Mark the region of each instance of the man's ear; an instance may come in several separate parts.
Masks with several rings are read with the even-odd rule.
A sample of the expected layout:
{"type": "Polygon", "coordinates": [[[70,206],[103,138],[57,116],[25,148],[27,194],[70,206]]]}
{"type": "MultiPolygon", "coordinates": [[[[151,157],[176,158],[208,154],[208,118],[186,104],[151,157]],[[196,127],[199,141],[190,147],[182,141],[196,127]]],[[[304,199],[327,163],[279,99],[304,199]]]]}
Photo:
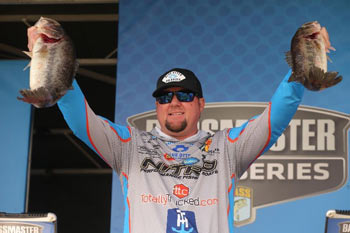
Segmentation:
{"type": "Polygon", "coordinates": [[[199,98],[200,112],[202,112],[205,106],[205,99],[203,98],[199,98]]]}

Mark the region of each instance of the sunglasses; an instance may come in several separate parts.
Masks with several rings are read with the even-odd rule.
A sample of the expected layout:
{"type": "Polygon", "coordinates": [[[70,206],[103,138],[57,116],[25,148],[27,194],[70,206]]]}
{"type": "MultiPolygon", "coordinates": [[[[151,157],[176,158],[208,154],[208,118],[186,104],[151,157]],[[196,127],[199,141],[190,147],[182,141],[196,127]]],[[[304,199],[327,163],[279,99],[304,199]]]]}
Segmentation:
{"type": "Polygon", "coordinates": [[[173,98],[175,94],[177,98],[180,102],[191,102],[193,101],[195,96],[198,96],[195,93],[187,91],[177,91],[173,92],[165,92],[161,95],[155,98],[161,104],[166,104],[171,103],[171,102],[173,98]]]}

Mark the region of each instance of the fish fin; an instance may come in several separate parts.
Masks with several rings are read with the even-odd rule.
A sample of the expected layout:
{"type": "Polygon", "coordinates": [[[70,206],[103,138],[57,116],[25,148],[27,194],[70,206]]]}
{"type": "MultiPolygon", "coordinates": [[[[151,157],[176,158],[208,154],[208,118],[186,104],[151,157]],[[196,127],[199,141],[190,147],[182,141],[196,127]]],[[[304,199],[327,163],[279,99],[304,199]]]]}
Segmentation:
{"type": "MultiPolygon", "coordinates": [[[[30,51],[21,51],[24,53],[31,58],[32,58],[32,52],[30,51]]],[[[30,67],[31,63],[30,61],[28,64],[23,70],[24,71],[30,67]]]]}
{"type": "Polygon", "coordinates": [[[31,66],[31,62],[29,62],[25,68],[22,70],[24,71],[30,67],[31,66]]]}
{"type": "Polygon", "coordinates": [[[330,50],[336,51],[336,49],[334,47],[330,46],[328,47],[326,47],[326,53],[330,53],[330,50]]]}
{"type": "Polygon", "coordinates": [[[31,58],[32,58],[32,52],[30,51],[21,51],[24,53],[31,58]]]}
{"type": "Polygon", "coordinates": [[[292,56],[290,51],[289,51],[285,53],[285,59],[290,67],[293,68],[292,56]]]}
{"type": "Polygon", "coordinates": [[[327,54],[327,59],[330,63],[334,63],[333,62],[329,56],[327,54]]]}
{"type": "Polygon", "coordinates": [[[77,60],[75,63],[74,71],[74,75],[72,76],[75,76],[78,71],[79,67],[79,64],[77,60]]]}

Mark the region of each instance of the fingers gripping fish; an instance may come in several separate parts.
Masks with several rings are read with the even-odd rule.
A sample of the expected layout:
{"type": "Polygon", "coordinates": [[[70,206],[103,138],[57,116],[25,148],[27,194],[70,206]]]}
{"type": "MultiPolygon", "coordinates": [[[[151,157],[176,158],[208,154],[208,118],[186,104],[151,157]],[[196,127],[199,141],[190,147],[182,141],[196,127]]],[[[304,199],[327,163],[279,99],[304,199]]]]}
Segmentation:
{"type": "Polygon", "coordinates": [[[297,81],[301,83],[310,90],[317,91],[330,87],[337,84],[342,80],[342,76],[338,76],[338,72],[327,72],[327,59],[330,60],[327,54],[331,50],[335,50],[330,44],[328,32],[325,27],[321,27],[317,21],[314,21],[303,24],[297,31],[293,37],[291,43],[291,51],[286,53],[286,58],[287,62],[291,67],[293,71],[289,81],[297,81]]]}
{"type": "Polygon", "coordinates": [[[31,57],[30,68],[30,89],[23,89],[19,91],[22,97],[18,97],[18,99],[31,104],[38,108],[49,107],[53,105],[70,89],[72,89],[72,82],[78,68],[78,64],[76,60],[75,49],[71,40],[57,21],[49,18],[41,17],[34,26],[30,27],[27,32],[28,36],[28,46],[29,52],[24,52],[31,57]]]}

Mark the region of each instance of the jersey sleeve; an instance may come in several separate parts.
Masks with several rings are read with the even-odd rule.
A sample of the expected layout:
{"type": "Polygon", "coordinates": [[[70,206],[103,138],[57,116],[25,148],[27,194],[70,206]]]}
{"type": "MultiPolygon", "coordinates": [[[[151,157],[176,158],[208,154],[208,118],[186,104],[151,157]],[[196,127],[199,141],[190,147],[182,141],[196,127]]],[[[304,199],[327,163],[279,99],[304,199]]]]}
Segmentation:
{"type": "Polygon", "coordinates": [[[73,86],[73,90],[68,91],[58,102],[58,106],[63,115],[65,120],[73,133],[103,159],[109,166],[117,171],[117,173],[123,172],[127,173],[128,167],[128,159],[127,154],[130,147],[132,130],[130,127],[120,126],[100,116],[97,116],[89,106],[77,82],[74,79],[73,86]]]}
{"type": "Polygon", "coordinates": [[[252,118],[239,127],[227,130],[227,140],[226,144],[228,150],[229,156],[234,158],[231,163],[231,167],[237,177],[240,177],[258,157],[267,151],[276,142],[278,138],[283,132],[288,125],[297,110],[302,98],[304,91],[303,85],[297,82],[288,82],[291,72],[290,70],[278,87],[265,110],[259,115],[252,118]]]}

